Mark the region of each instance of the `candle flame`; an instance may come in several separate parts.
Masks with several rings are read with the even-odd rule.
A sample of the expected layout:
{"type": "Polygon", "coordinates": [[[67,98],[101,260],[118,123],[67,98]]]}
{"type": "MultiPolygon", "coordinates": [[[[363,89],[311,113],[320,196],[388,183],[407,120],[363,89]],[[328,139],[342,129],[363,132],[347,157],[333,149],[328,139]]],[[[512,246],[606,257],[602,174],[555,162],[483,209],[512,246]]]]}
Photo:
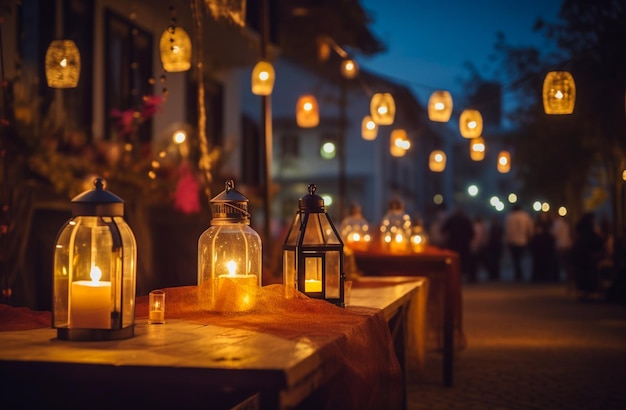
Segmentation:
{"type": "Polygon", "coordinates": [[[90,275],[92,282],[99,282],[102,276],[102,272],[100,268],[94,265],[91,270],[90,275]]]}
{"type": "Polygon", "coordinates": [[[236,274],[237,264],[233,260],[229,260],[226,265],[230,276],[234,276],[236,274]]]}

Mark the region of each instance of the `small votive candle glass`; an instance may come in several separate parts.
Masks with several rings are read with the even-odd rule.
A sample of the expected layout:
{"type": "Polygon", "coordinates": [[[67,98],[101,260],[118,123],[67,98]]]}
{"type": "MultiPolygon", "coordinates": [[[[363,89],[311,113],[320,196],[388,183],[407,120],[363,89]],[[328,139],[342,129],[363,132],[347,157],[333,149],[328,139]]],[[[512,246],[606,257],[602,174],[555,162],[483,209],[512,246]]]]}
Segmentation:
{"type": "Polygon", "coordinates": [[[149,293],[149,324],[161,324],[165,323],[165,292],[162,290],[154,290],[149,293]]]}

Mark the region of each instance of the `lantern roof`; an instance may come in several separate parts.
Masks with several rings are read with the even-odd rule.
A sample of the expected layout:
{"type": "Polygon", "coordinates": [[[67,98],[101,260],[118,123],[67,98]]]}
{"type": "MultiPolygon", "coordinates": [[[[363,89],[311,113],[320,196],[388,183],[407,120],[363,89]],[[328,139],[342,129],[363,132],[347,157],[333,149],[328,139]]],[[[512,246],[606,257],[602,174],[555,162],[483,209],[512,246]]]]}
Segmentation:
{"type": "Polygon", "coordinates": [[[250,223],[249,219],[250,215],[248,211],[248,198],[246,197],[234,188],[234,180],[231,179],[226,181],[225,186],[225,190],[220,193],[210,200],[211,208],[213,217],[211,221],[212,224],[234,223],[250,223]]]}
{"type": "Polygon", "coordinates": [[[311,213],[325,213],[325,206],[323,198],[315,193],[317,188],[315,184],[309,184],[308,187],[309,193],[303,196],[299,200],[299,208],[300,212],[311,213]]]}
{"type": "Polygon", "coordinates": [[[124,216],[123,200],[119,197],[111,192],[104,189],[105,182],[103,178],[99,177],[94,180],[95,189],[88,191],[82,193],[72,199],[72,216],[124,216]]]}

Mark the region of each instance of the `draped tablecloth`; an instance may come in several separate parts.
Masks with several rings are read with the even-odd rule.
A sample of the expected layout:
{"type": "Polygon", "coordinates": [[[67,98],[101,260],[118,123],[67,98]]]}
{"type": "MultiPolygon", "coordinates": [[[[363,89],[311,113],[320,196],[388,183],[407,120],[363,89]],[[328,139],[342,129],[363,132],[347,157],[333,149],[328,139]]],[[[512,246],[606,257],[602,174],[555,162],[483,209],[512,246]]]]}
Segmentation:
{"type": "MultiPolygon", "coordinates": [[[[250,312],[229,314],[205,311],[197,301],[197,286],[165,288],[165,320],[182,319],[202,324],[241,329],[269,334],[285,339],[296,340],[306,339],[308,343],[316,346],[316,353],[327,360],[340,364],[339,371],[323,389],[323,402],[330,408],[394,409],[402,407],[402,371],[394,351],[392,337],[387,323],[380,310],[363,307],[341,308],[322,300],[311,299],[300,293],[275,284],[259,288],[257,303],[250,312]]],[[[35,312],[22,308],[0,305],[0,331],[34,329],[50,326],[50,312],[35,312]]],[[[137,296],[135,314],[136,320],[148,319],[148,296],[137,296]]]]}

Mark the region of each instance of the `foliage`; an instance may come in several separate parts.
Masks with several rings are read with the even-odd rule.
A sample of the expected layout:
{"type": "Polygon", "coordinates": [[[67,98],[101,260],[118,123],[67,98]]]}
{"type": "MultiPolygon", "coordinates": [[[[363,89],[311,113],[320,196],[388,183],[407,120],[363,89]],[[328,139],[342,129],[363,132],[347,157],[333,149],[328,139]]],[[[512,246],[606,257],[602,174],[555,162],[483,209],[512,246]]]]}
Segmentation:
{"type": "Polygon", "coordinates": [[[557,45],[549,55],[531,47],[515,47],[508,45],[501,34],[494,48],[501,75],[510,80],[512,92],[520,104],[511,117],[518,129],[512,139],[516,144],[516,162],[523,164],[518,175],[525,184],[528,191],[543,195],[551,201],[567,201],[569,208],[582,211],[585,197],[599,189],[612,190],[626,158],[625,91],[626,87],[626,4],[620,0],[601,0],[590,2],[583,0],[563,0],[558,24],[538,20],[534,27],[557,45]],[[541,97],[543,78],[550,70],[568,70],[574,76],[577,92],[575,111],[572,115],[561,116],[544,115],[541,97]]]}

